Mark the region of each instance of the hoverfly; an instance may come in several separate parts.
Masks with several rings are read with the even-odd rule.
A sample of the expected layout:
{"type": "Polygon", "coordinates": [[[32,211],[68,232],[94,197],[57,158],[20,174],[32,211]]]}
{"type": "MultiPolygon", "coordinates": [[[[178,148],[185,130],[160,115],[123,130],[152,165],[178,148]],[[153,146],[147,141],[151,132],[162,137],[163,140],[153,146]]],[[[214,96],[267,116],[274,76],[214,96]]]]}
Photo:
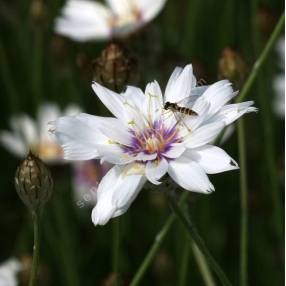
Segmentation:
{"type": "Polygon", "coordinates": [[[194,111],[190,108],[184,107],[179,106],[177,103],[166,102],[164,105],[164,109],[167,110],[169,110],[173,112],[177,112],[181,113],[185,115],[193,116],[197,116],[198,114],[198,113],[194,111]]]}
{"type": "MultiPolygon", "coordinates": [[[[181,103],[184,105],[186,105],[186,99],[188,102],[189,100],[188,105],[192,104],[197,95],[193,94],[193,96],[188,98],[183,99],[181,102],[174,103],[170,102],[166,102],[164,105],[164,109],[172,111],[173,113],[175,112],[180,113],[184,115],[194,116],[198,116],[198,113],[193,110],[189,107],[184,107],[179,104],[181,103]],[[184,104],[182,103],[185,102],[184,104]]],[[[197,84],[198,86],[197,90],[201,88],[205,88],[204,89],[206,88],[202,86],[206,84],[206,82],[204,79],[200,79],[197,84]]]]}

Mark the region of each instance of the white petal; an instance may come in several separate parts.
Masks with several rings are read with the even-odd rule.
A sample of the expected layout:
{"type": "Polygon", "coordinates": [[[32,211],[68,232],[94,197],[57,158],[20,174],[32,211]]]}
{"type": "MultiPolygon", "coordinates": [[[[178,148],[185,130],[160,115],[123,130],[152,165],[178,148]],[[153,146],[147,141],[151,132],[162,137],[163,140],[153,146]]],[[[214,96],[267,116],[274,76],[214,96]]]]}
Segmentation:
{"type": "Polygon", "coordinates": [[[213,84],[207,88],[205,92],[199,97],[198,101],[201,100],[205,100],[210,103],[209,114],[212,115],[216,113],[219,109],[239,93],[237,92],[233,92],[233,90],[230,82],[226,80],[222,80],[213,84]]]}
{"type": "Polygon", "coordinates": [[[131,141],[131,135],[125,125],[122,124],[122,122],[115,118],[102,118],[101,123],[101,127],[100,125],[99,129],[102,133],[103,134],[112,140],[124,145],[130,146],[132,144],[131,141]]]}
{"type": "Polygon", "coordinates": [[[165,92],[165,102],[177,102],[185,98],[190,96],[193,84],[193,69],[191,64],[183,68],[185,69],[177,68],[175,69],[168,82],[165,92]]]}
{"type": "Polygon", "coordinates": [[[125,212],[135,198],[142,187],[143,176],[137,175],[124,176],[124,168],[118,167],[120,166],[115,166],[107,173],[101,181],[98,187],[98,201],[92,212],[92,220],[95,225],[103,225],[107,223],[112,217],[116,216],[125,212]]]}
{"type": "Polygon", "coordinates": [[[145,93],[145,95],[147,99],[147,103],[145,105],[146,109],[145,113],[147,114],[147,118],[149,119],[149,122],[155,122],[155,121],[160,119],[163,109],[163,99],[161,90],[159,84],[155,81],[150,83],[146,86],[145,93]]]}
{"type": "Polygon", "coordinates": [[[129,176],[122,175],[120,179],[121,181],[120,186],[118,186],[116,191],[113,193],[112,200],[115,205],[117,210],[127,210],[126,207],[129,207],[134,200],[135,199],[142,188],[146,181],[147,180],[143,177],[145,176],[137,175],[127,175],[129,176]]]}
{"type": "Polygon", "coordinates": [[[139,88],[132,86],[127,86],[126,91],[120,94],[124,100],[124,104],[126,105],[130,105],[136,108],[137,110],[141,110],[142,106],[146,104],[146,97],[142,90],[139,88]]]}
{"type": "Polygon", "coordinates": [[[81,121],[96,133],[99,131],[97,140],[96,144],[101,144],[111,140],[121,144],[129,146],[130,144],[130,134],[126,126],[122,122],[115,118],[109,117],[104,117],[96,116],[82,113],[74,117],[81,121]]]}
{"type": "Polygon", "coordinates": [[[23,157],[26,155],[29,150],[29,147],[25,145],[25,144],[21,138],[19,138],[19,136],[13,134],[5,131],[4,131],[0,133],[0,143],[7,149],[12,153],[16,155],[16,156],[23,157]]]}
{"type": "Polygon", "coordinates": [[[240,117],[246,113],[255,112],[259,111],[258,110],[257,108],[251,106],[255,102],[251,101],[246,101],[248,102],[244,102],[235,104],[230,104],[222,107],[219,112],[212,117],[210,119],[211,122],[219,121],[223,121],[226,125],[228,125],[232,123],[238,119],[240,117]]]}
{"type": "Polygon", "coordinates": [[[18,285],[17,278],[17,274],[22,270],[23,266],[20,262],[20,261],[14,258],[10,258],[10,259],[0,265],[0,285],[3,286],[14,286],[18,285]]]}
{"type": "Polygon", "coordinates": [[[136,158],[131,156],[126,153],[124,153],[121,147],[116,144],[100,144],[96,146],[100,157],[102,158],[102,161],[104,161],[108,162],[112,164],[124,165],[136,160],[136,158]]]}
{"type": "Polygon", "coordinates": [[[202,166],[207,174],[214,174],[223,172],[231,170],[238,169],[239,168],[237,163],[222,149],[218,147],[210,145],[208,145],[195,149],[189,150],[184,154],[190,159],[195,161],[202,166]]]}
{"type": "Polygon", "coordinates": [[[64,7],[62,13],[61,17],[57,18],[56,22],[55,29],[58,33],[69,37],[75,40],[80,41],[85,41],[95,39],[104,39],[108,38],[111,34],[110,19],[111,21],[111,13],[106,7],[99,3],[93,1],[83,0],[82,1],[76,0],[69,0],[64,7]]]}
{"type": "Polygon", "coordinates": [[[157,157],[158,156],[157,153],[149,154],[145,154],[144,152],[140,152],[142,153],[137,154],[135,158],[136,158],[137,161],[143,161],[143,162],[155,160],[157,157]]]}
{"type": "Polygon", "coordinates": [[[126,108],[125,108],[123,99],[122,95],[116,93],[106,88],[95,82],[93,82],[92,87],[94,91],[99,98],[102,102],[109,110],[113,115],[124,122],[128,122],[128,117],[126,113],[126,108]]]}
{"type": "Polygon", "coordinates": [[[209,85],[206,85],[202,86],[197,86],[192,88],[191,93],[192,96],[196,96],[198,97],[202,95],[210,86],[209,85]]]}
{"type": "Polygon", "coordinates": [[[112,203],[112,196],[114,191],[117,184],[118,179],[121,173],[121,169],[117,166],[116,166],[109,170],[109,171],[103,178],[100,183],[97,190],[97,203],[95,207],[93,208],[92,213],[92,220],[95,226],[96,225],[103,225],[107,223],[109,219],[113,216],[114,213],[116,208],[115,207],[112,203]]]}
{"type": "Polygon", "coordinates": [[[168,158],[173,159],[180,157],[184,152],[186,150],[186,146],[185,148],[184,144],[179,143],[175,143],[173,144],[172,144],[170,149],[165,153],[164,152],[163,156],[168,158]]]}
{"type": "Polygon", "coordinates": [[[79,117],[81,116],[71,117],[66,116],[60,118],[51,124],[51,127],[56,135],[57,139],[64,151],[64,155],[65,159],[74,160],[87,160],[95,158],[99,155],[96,148],[96,144],[101,144],[102,140],[106,140],[99,130],[96,130],[96,126],[92,128],[89,124],[88,120],[84,120],[79,117]]]}
{"type": "Polygon", "coordinates": [[[187,158],[180,157],[180,158],[169,163],[169,168],[168,172],[172,179],[183,188],[189,191],[203,193],[207,194],[214,191],[214,187],[208,178],[204,170],[198,163],[187,158]]]}
{"type": "Polygon", "coordinates": [[[124,107],[125,111],[125,117],[131,127],[136,127],[141,129],[144,125],[145,127],[147,123],[147,114],[144,109],[143,107],[147,106],[147,98],[140,88],[139,90],[139,88],[132,86],[127,86],[126,90],[125,92],[120,94],[124,107]]]}
{"type": "Polygon", "coordinates": [[[28,115],[24,114],[21,115],[12,117],[10,122],[13,130],[17,136],[22,137],[24,142],[26,146],[30,147],[39,143],[39,136],[36,124],[28,115]]]}
{"type": "MultiPolygon", "coordinates": [[[[141,14],[144,22],[148,22],[155,18],[163,8],[166,2],[166,0],[155,0],[157,1],[151,0],[138,0],[138,7],[141,14]]],[[[117,0],[113,0],[115,1],[117,0]]]]}
{"type": "Polygon", "coordinates": [[[133,8],[135,8],[133,2],[134,4],[134,1],[124,0],[106,0],[106,1],[113,12],[115,14],[120,17],[121,16],[127,15],[132,13],[133,8]]]}
{"type": "Polygon", "coordinates": [[[162,184],[158,180],[165,175],[168,170],[168,164],[167,160],[163,158],[163,159],[152,162],[149,161],[146,165],[145,174],[148,180],[152,183],[156,185],[162,184]]]}
{"type": "Polygon", "coordinates": [[[221,132],[225,125],[223,122],[214,122],[216,123],[212,123],[204,125],[203,125],[197,129],[190,133],[185,142],[187,148],[196,148],[204,145],[207,144],[217,137],[220,132],[221,132]]]}

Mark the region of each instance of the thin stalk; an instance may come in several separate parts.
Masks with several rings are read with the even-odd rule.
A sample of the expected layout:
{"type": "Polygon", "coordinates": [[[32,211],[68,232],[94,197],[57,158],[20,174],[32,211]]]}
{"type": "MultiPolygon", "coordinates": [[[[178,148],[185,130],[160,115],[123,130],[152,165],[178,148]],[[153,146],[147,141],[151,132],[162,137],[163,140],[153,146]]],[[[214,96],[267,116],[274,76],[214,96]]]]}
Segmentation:
{"type": "Polygon", "coordinates": [[[38,213],[37,212],[33,212],[32,216],[33,218],[34,236],[33,255],[32,267],[30,276],[29,285],[30,286],[35,286],[36,284],[38,269],[39,265],[40,249],[40,221],[39,223],[40,218],[38,213]]]}
{"type": "MultiPolygon", "coordinates": [[[[215,286],[215,284],[213,276],[211,271],[210,270],[206,260],[204,256],[196,245],[194,241],[191,241],[191,245],[195,259],[201,274],[203,280],[206,286],[215,286]]],[[[190,205],[188,205],[188,208],[186,213],[187,217],[189,217],[191,209],[190,205]]]]}
{"type": "Polygon", "coordinates": [[[188,238],[189,237],[185,235],[184,240],[184,246],[182,255],[182,259],[180,264],[179,281],[178,285],[180,286],[184,286],[187,285],[187,277],[189,266],[190,250],[190,243],[188,238]]]}
{"type": "Polygon", "coordinates": [[[200,235],[198,233],[190,217],[187,219],[184,215],[177,202],[173,194],[168,194],[168,197],[170,205],[173,211],[185,227],[189,235],[189,236],[196,244],[205,257],[208,263],[213,270],[217,275],[220,280],[224,286],[230,286],[232,285],[221,268],[213,257],[209,251],[200,235]]]}
{"type": "MultiPolygon", "coordinates": [[[[133,278],[130,284],[130,286],[134,286],[139,285],[147,269],[151,263],[155,255],[163,242],[175,220],[176,216],[172,213],[168,218],[165,223],[161,229],[155,237],[155,239],[152,245],[144,259],[133,278]]],[[[186,200],[188,195],[187,191],[181,196],[179,204],[182,205],[186,200]]]]}
{"type": "Polygon", "coordinates": [[[239,151],[240,173],[240,215],[241,219],[240,224],[240,286],[247,286],[248,272],[247,273],[248,263],[248,199],[247,176],[246,155],[245,136],[244,121],[242,118],[238,123],[238,145],[239,151]]]}
{"type": "Polygon", "coordinates": [[[243,87],[241,92],[236,101],[239,102],[243,101],[247,95],[253,84],[256,78],[258,73],[262,67],[280,35],[283,30],[284,26],[285,17],[285,13],[283,13],[280,17],[280,18],[276,26],[269,39],[259,57],[254,64],[250,74],[243,87]]]}
{"type": "Polygon", "coordinates": [[[200,271],[203,279],[206,286],[216,286],[211,272],[207,264],[206,260],[204,256],[200,250],[194,242],[191,243],[191,244],[194,255],[200,271]]]}
{"type": "Polygon", "coordinates": [[[114,219],[113,222],[113,262],[112,260],[113,268],[113,272],[115,273],[115,277],[114,286],[118,286],[119,274],[119,267],[120,249],[120,223],[119,219],[114,219]]]}

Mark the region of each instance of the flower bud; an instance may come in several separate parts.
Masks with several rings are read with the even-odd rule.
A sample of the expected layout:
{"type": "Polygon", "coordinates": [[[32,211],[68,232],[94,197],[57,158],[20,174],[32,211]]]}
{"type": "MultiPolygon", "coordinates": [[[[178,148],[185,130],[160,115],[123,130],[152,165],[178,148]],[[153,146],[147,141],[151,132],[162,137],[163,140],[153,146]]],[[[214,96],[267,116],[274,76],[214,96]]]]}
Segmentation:
{"type": "Polygon", "coordinates": [[[50,198],[52,193],[53,185],[53,181],[50,172],[41,160],[30,152],[24,161],[18,166],[15,177],[15,186],[18,194],[20,198],[27,207],[34,212],[38,212],[50,198]]]}
{"type": "Polygon", "coordinates": [[[102,51],[101,56],[93,61],[94,80],[111,89],[118,92],[122,90],[127,84],[135,83],[137,79],[137,62],[134,57],[130,56],[129,52],[120,45],[115,43],[111,43],[102,51]]]}
{"type": "Polygon", "coordinates": [[[242,85],[246,77],[247,73],[247,68],[246,64],[242,58],[239,53],[238,53],[234,50],[230,48],[225,48],[222,53],[222,55],[220,59],[219,58],[218,69],[219,78],[224,79],[228,79],[234,83],[235,88],[240,88],[242,85]]]}

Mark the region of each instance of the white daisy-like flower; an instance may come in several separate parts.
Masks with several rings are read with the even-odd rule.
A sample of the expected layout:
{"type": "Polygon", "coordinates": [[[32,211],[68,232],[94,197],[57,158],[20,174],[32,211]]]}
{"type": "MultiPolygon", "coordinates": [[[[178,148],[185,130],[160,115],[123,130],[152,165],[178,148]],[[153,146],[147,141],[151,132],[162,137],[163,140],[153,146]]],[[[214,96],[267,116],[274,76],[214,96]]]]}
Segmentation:
{"type": "Polygon", "coordinates": [[[15,155],[21,158],[25,157],[27,153],[31,150],[40,157],[43,161],[52,163],[62,161],[63,156],[61,147],[57,143],[54,137],[48,131],[48,123],[63,115],[72,115],[77,114],[81,111],[77,106],[71,105],[66,109],[64,113],[61,113],[59,108],[56,104],[46,103],[39,108],[38,114],[36,120],[32,119],[28,114],[22,114],[13,116],[10,121],[12,132],[8,131],[0,131],[0,143],[8,150],[15,155]]]}
{"type": "Polygon", "coordinates": [[[277,116],[281,118],[285,118],[285,39],[283,36],[278,42],[276,47],[277,53],[278,51],[279,62],[279,66],[281,69],[281,73],[277,75],[274,79],[274,84],[273,82],[275,94],[274,105],[274,110],[277,116]]]}
{"type": "Polygon", "coordinates": [[[58,18],[57,17],[55,28],[56,32],[77,41],[99,40],[103,40],[120,37],[124,37],[140,28],[157,16],[165,4],[166,0],[106,0],[106,5],[100,3],[95,1],[85,0],[68,0],[62,11],[62,15],[58,18]]]}
{"type": "Polygon", "coordinates": [[[160,184],[160,179],[167,173],[179,185],[185,190],[207,194],[213,192],[214,188],[207,175],[237,169],[238,165],[226,152],[218,147],[209,144],[222,130],[225,126],[232,123],[245,113],[256,111],[252,101],[234,104],[226,104],[238,94],[233,90],[230,82],[224,79],[209,86],[197,87],[191,64],[183,68],[176,68],[168,83],[163,97],[160,87],[156,81],[148,84],[144,92],[138,88],[129,86],[124,93],[118,94],[96,83],[91,86],[99,98],[115,117],[100,117],[81,113],[77,116],[63,117],[52,123],[55,134],[64,151],[64,159],[77,160],[87,160],[97,158],[115,165],[102,179],[97,190],[97,202],[92,212],[92,220],[95,225],[104,225],[112,218],[124,214],[140,191],[147,179],[154,184],[160,184]],[[167,102],[185,104],[199,115],[193,116],[177,114],[165,109],[167,102]]]}
{"type": "Polygon", "coordinates": [[[17,274],[21,271],[22,267],[20,261],[14,258],[10,258],[10,259],[0,264],[0,285],[3,286],[17,286],[18,284],[17,278],[17,274]]]}

